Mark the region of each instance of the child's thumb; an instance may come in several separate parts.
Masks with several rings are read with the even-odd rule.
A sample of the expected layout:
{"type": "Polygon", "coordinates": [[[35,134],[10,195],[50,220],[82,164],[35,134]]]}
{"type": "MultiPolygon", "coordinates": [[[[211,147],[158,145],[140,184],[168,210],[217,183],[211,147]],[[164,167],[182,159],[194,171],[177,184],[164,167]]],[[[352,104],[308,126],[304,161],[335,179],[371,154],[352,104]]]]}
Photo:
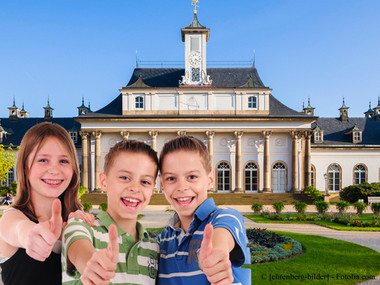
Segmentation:
{"type": "Polygon", "coordinates": [[[111,224],[109,228],[109,243],[107,249],[107,256],[113,261],[111,262],[117,263],[118,259],[119,251],[118,234],[116,226],[113,224],[111,224]]]}
{"type": "Polygon", "coordinates": [[[203,258],[207,257],[212,250],[213,248],[212,242],[213,236],[213,227],[211,224],[207,224],[204,230],[203,239],[201,245],[201,249],[200,253],[202,257],[203,258]]]}
{"type": "Polygon", "coordinates": [[[52,215],[50,221],[50,228],[53,233],[57,236],[59,237],[61,233],[62,229],[62,224],[61,207],[61,203],[59,199],[55,199],[53,202],[52,207],[52,215]]]}

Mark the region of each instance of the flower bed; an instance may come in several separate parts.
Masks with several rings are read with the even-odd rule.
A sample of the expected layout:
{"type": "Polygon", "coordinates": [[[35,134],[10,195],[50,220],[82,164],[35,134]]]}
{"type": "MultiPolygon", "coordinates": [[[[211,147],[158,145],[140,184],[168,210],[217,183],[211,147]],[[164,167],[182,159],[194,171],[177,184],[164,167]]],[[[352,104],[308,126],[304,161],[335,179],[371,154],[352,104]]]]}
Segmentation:
{"type": "Polygon", "coordinates": [[[246,245],[249,247],[251,256],[251,264],[259,263],[275,261],[289,258],[293,256],[301,254],[303,252],[302,245],[298,242],[288,237],[283,236],[272,232],[269,232],[264,229],[257,229],[247,229],[247,235],[249,243],[246,245]]]}

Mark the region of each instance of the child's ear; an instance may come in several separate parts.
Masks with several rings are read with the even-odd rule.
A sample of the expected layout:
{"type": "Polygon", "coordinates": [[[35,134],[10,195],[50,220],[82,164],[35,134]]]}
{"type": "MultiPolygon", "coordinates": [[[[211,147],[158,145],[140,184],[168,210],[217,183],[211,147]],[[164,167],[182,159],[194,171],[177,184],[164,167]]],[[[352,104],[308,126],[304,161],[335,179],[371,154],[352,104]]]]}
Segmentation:
{"type": "Polygon", "coordinates": [[[213,187],[214,181],[214,173],[212,169],[208,175],[208,189],[211,189],[213,187]]]}
{"type": "Polygon", "coordinates": [[[106,176],[106,174],[104,173],[100,173],[99,175],[99,179],[101,187],[104,192],[107,192],[106,176]]]}

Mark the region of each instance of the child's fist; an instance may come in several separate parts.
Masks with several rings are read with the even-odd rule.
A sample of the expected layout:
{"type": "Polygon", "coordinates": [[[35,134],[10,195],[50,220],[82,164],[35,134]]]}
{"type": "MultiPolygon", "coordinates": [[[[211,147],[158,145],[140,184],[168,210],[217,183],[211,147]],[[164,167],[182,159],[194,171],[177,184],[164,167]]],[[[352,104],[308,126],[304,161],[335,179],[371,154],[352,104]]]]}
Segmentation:
{"type": "Polygon", "coordinates": [[[112,224],[109,229],[109,243],[107,248],[99,251],[94,252],[90,260],[87,262],[86,267],[81,277],[81,280],[84,285],[95,285],[109,284],[111,279],[115,276],[115,273],[117,266],[119,251],[118,235],[116,226],[112,224]]]}
{"type": "Polygon", "coordinates": [[[62,227],[61,204],[60,200],[56,199],[52,205],[52,217],[48,221],[37,223],[29,233],[27,238],[26,245],[25,249],[27,254],[31,257],[39,261],[45,261],[45,259],[49,257],[55,243],[61,235],[62,227]]]}

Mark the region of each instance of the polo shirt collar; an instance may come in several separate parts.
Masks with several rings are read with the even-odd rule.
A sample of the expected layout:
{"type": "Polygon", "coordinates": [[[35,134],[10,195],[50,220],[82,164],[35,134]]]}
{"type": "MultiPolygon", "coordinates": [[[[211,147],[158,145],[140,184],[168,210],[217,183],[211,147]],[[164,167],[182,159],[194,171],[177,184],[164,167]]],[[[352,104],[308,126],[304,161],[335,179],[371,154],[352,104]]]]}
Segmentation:
{"type": "Polygon", "coordinates": [[[214,202],[213,199],[214,198],[209,198],[202,203],[195,212],[193,217],[197,217],[200,221],[204,221],[211,213],[217,209],[217,207],[214,202]]]}
{"type": "MultiPolygon", "coordinates": [[[[104,211],[100,211],[97,215],[97,217],[104,225],[107,229],[108,230],[111,224],[115,224],[117,228],[118,234],[118,236],[126,234],[129,235],[129,233],[127,233],[119,227],[109,215],[108,213],[104,211]]],[[[145,229],[143,227],[139,222],[136,222],[136,228],[138,236],[140,241],[145,241],[149,240],[149,236],[145,229]]]]}
{"type": "MultiPolygon", "coordinates": [[[[198,222],[201,222],[205,220],[211,213],[217,209],[217,207],[214,202],[212,198],[208,198],[210,199],[205,200],[197,209],[194,214],[194,218],[189,228],[188,232],[191,233],[196,227],[197,229],[198,222]]],[[[175,225],[180,221],[179,217],[177,212],[176,212],[171,220],[169,224],[174,230],[176,229],[175,225]]]]}

